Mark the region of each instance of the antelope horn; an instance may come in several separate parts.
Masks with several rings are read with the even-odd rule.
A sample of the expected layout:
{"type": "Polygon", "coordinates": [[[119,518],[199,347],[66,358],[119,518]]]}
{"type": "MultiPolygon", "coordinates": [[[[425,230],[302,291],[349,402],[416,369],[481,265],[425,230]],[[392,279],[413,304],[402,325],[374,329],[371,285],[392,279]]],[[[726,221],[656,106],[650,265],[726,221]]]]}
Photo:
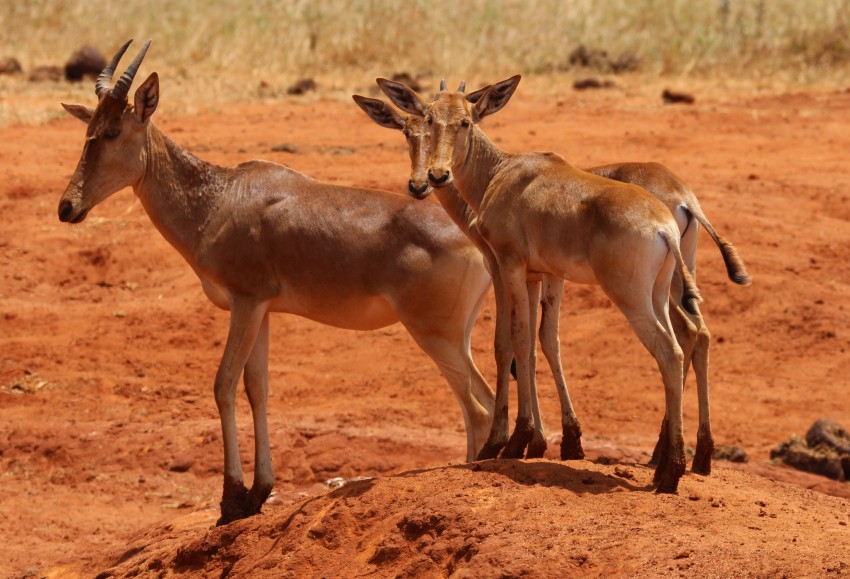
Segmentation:
{"type": "Polygon", "coordinates": [[[446,91],[447,89],[446,83],[445,79],[441,79],[440,86],[440,91],[446,91]]]}
{"type": "Polygon", "coordinates": [[[151,43],[149,39],[127,69],[115,84],[110,94],[115,100],[127,100],[127,96],[135,75],[145,55],[147,50],[151,43]]]}
{"type": "Polygon", "coordinates": [[[96,81],[96,96],[101,97],[104,92],[110,89],[109,84],[110,84],[115,70],[120,60],[133,40],[130,39],[118,50],[109,63],[103,70],[98,77],[96,81]]]}
{"type": "Polygon", "coordinates": [[[462,94],[464,93],[466,86],[466,82],[464,79],[460,84],[457,92],[461,93],[462,94]]]}

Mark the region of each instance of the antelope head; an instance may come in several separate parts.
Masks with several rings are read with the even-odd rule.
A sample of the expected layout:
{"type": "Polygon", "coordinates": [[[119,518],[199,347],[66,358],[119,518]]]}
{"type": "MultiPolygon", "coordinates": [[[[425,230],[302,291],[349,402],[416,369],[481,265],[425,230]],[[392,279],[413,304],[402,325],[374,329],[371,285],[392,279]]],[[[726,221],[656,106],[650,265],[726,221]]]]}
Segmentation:
{"type": "Polygon", "coordinates": [[[423,117],[412,115],[401,116],[392,106],[383,101],[354,94],[353,98],[359,107],[374,121],[379,125],[388,128],[402,131],[407,143],[411,161],[411,170],[408,185],[408,193],[416,199],[424,199],[432,192],[427,177],[430,132],[423,117]]]}
{"type": "Polygon", "coordinates": [[[96,80],[96,92],[99,102],[94,110],[82,105],[61,104],[70,114],[87,124],[86,137],[81,156],[75,171],[59,202],[58,213],[61,222],[81,223],[93,207],[124,187],[136,184],[144,175],[147,153],[147,128],[158,103],[159,89],[157,73],[153,72],[136,91],[133,106],[128,103],[128,93],[135,75],[150,44],[149,40],[113,87],[109,86],[118,63],[132,40],[122,46],[96,80]]]}
{"type": "Polygon", "coordinates": [[[427,104],[412,89],[401,83],[379,79],[379,85],[396,106],[411,115],[423,118],[430,134],[430,151],[427,175],[430,186],[443,187],[453,183],[452,167],[462,165],[469,152],[469,140],[473,126],[485,117],[498,111],[506,105],[516,88],[521,77],[517,75],[506,80],[483,88],[468,95],[464,94],[465,82],[461,83],[457,92],[449,92],[442,83],[433,103],[427,104]]]}

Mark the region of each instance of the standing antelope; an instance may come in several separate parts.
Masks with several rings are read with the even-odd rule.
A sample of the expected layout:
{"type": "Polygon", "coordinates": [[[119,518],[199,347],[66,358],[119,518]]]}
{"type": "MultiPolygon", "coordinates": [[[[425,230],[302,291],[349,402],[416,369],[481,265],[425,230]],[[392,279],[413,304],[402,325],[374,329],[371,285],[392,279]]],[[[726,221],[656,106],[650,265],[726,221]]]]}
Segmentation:
{"type": "Polygon", "coordinates": [[[472,362],[469,334],[491,283],[480,254],[441,210],[392,193],[325,184],[271,162],[253,161],[228,169],[201,161],[168,139],[151,121],[159,100],[158,75],[153,72],[137,90],[131,107],[127,95],[150,40],[111,89],[109,85],[117,65],[131,41],[126,42],[96,80],[97,108],[92,110],[80,105],[62,105],[88,126],[81,158],[57,208],[61,222],[81,223],[93,207],[124,187],[132,187],[155,226],[185,259],[199,277],[205,294],[217,306],[231,312],[229,333],[214,385],[224,441],[224,480],[219,525],[257,513],[274,485],[266,412],[268,388],[269,312],[287,312],[340,328],[370,330],[401,322],[417,344],[436,362],[460,403],[467,431],[467,460],[473,460],[489,433],[494,394],[472,362]],[[237,381],[242,373],[253,416],[255,439],[255,473],[251,491],[245,489],[239,455],[234,407],[237,381]]]}
{"type": "Polygon", "coordinates": [[[633,330],[658,363],[665,389],[668,449],[655,471],[658,492],[675,492],[685,467],[682,415],[683,352],[676,340],[668,309],[674,269],[682,279],[682,307],[696,317],[700,296],[681,254],[679,226],[665,205],[639,187],[593,175],[577,169],[554,153],[507,154],[490,142],[476,123],[504,108],[521,80],[516,76],[488,87],[473,105],[462,92],[441,91],[430,106],[410,89],[397,83],[390,87],[394,102],[407,113],[424,117],[431,130],[428,178],[431,185],[440,188],[454,183],[477,214],[476,226],[497,259],[502,288],[510,305],[512,346],[517,363],[519,405],[516,429],[508,444],[523,448],[534,432],[529,367],[531,350],[528,285],[529,274],[545,274],[581,283],[597,283],[625,315],[633,330]]]}
{"type": "MultiPolygon", "coordinates": [[[[588,168],[587,172],[640,186],[663,202],[675,217],[682,233],[681,246],[683,258],[694,278],[699,224],[703,224],[721,251],[730,279],[736,283],[747,285],[750,280],[734,246],[718,235],[708,221],[691,189],[667,168],[657,163],[621,163],[588,168]]],[[[678,272],[674,272],[670,305],[674,331],[684,354],[684,371],[686,375],[692,358],[697,379],[700,415],[697,447],[691,470],[703,474],[709,474],[714,445],[710,427],[708,373],[710,334],[701,317],[692,315],[681,308],[682,283],[678,272]]],[[[569,398],[560,358],[558,321],[563,279],[543,275],[543,290],[540,341],[554,377],[561,404],[562,424],[561,459],[583,458],[580,440],[580,428],[569,398]]],[[[427,168],[430,132],[423,117],[412,115],[401,116],[384,101],[355,95],[354,100],[369,117],[381,126],[402,131],[406,138],[412,165],[408,187],[409,193],[418,199],[425,199],[431,191],[427,178],[427,168]]],[[[471,239],[484,255],[495,284],[499,278],[495,258],[474,224],[475,213],[452,184],[436,189],[437,197],[450,216],[471,239]]],[[[479,454],[479,458],[493,458],[508,441],[507,369],[502,369],[505,379],[497,381],[496,413],[488,442],[479,454]]],[[[532,351],[530,367],[535,434],[528,446],[526,458],[541,457],[546,446],[534,383],[534,355],[532,351]]],[[[501,350],[510,349],[509,327],[506,342],[497,316],[496,358],[502,367],[510,357],[501,350]]],[[[663,421],[652,463],[657,463],[668,439],[666,421],[663,421]]],[[[391,97],[397,89],[392,81],[378,78],[378,84],[391,97]]],[[[536,320],[537,290],[532,289],[530,295],[530,321],[536,320]]],[[[468,102],[476,103],[489,86],[465,96],[468,102]]],[[[440,90],[447,90],[443,81],[440,90]]]]}

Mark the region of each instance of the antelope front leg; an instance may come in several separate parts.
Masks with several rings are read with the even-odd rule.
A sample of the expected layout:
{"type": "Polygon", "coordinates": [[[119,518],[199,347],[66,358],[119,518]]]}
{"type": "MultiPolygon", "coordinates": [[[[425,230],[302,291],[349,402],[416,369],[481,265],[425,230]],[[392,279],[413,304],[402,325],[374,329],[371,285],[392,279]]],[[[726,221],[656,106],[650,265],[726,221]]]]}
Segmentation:
{"type": "Polygon", "coordinates": [[[511,333],[514,356],[517,362],[518,412],[514,431],[501,455],[502,458],[522,458],[526,447],[533,437],[535,426],[532,412],[531,393],[530,359],[531,355],[529,308],[527,288],[524,268],[515,268],[509,269],[502,266],[504,289],[509,297],[511,320],[511,333]]]}
{"type": "Polygon", "coordinates": [[[267,312],[263,318],[255,344],[245,366],[244,379],[246,391],[252,411],[255,440],[254,480],[248,496],[252,513],[258,513],[271,492],[274,481],[270,450],[267,411],[268,389],[269,315],[267,312]]]}
{"type": "Polygon", "coordinates": [[[529,307],[530,353],[529,369],[531,404],[535,427],[532,439],[529,443],[526,453],[526,458],[543,458],[547,446],[546,437],[539,405],[539,398],[536,377],[536,345],[537,341],[536,328],[539,306],[541,302],[541,286],[546,285],[539,281],[531,281],[526,283],[529,307]]]}
{"type": "Polygon", "coordinates": [[[495,406],[492,425],[487,441],[478,454],[476,460],[482,460],[496,458],[507,443],[509,435],[509,408],[510,368],[513,355],[513,350],[511,342],[511,329],[510,302],[500,275],[498,265],[494,257],[485,253],[485,258],[488,262],[494,287],[496,306],[496,318],[494,342],[496,369],[497,373],[495,406]]]}
{"type": "Polygon", "coordinates": [[[235,413],[235,396],[237,383],[256,341],[263,319],[266,313],[265,305],[232,298],[230,327],[224,353],[217,372],[215,382],[215,398],[221,420],[224,448],[224,472],[223,495],[221,503],[221,516],[216,525],[222,525],[253,514],[247,490],[244,485],[239,453],[238,440],[235,413]]]}

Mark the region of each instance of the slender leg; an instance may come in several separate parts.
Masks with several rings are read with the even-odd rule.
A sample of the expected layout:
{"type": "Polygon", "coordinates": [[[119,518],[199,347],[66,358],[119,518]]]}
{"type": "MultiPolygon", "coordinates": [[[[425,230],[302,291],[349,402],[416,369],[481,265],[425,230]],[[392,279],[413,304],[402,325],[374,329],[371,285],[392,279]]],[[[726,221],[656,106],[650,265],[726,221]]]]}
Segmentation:
{"type": "Polygon", "coordinates": [[[221,421],[224,445],[224,485],[221,506],[221,517],[217,524],[221,525],[250,515],[251,507],[248,497],[248,492],[244,485],[239,453],[235,413],[235,395],[237,383],[256,341],[266,310],[266,305],[235,298],[231,303],[231,315],[229,332],[223,356],[215,378],[215,398],[221,421]]]}
{"type": "Polygon", "coordinates": [[[581,428],[570,398],[561,361],[560,349],[559,328],[560,305],[564,289],[564,280],[547,276],[544,285],[545,291],[542,300],[542,312],[540,330],[540,341],[543,352],[548,362],[555,381],[561,407],[561,416],[563,436],[560,449],[560,456],[562,460],[584,459],[584,454],[581,442],[581,428]]]}
{"type": "Polygon", "coordinates": [[[522,458],[526,447],[533,437],[534,431],[534,422],[531,405],[530,366],[531,349],[530,334],[529,307],[524,266],[507,267],[500,263],[504,284],[510,300],[511,326],[512,345],[517,364],[518,410],[515,428],[502,454],[502,458],[522,458]]]}
{"type": "Polygon", "coordinates": [[[714,440],[711,432],[708,372],[709,362],[710,333],[703,321],[699,327],[696,346],[693,353],[693,363],[697,381],[699,408],[699,425],[696,452],[692,464],[692,472],[707,475],[711,473],[711,461],[714,448],[714,440]]]}
{"type": "Polygon", "coordinates": [[[547,446],[546,437],[539,405],[539,400],[536,375],[536,346],[537,340],[536,331],[538,316],[538,311],[541,300],[541,286],[546,285],[539,281],[531,281],[526,283],[526,288],[529,302],[530,338],[531,349],[530,356],[530,387],[532,411],[535,426],[533,436],[526,450],[526,458],[543,458],[547,446]]]}
{"type": "Polygon", "coordinates": [[[496,306],[496,317],[494,343],[496,369],[497,373],[495,406],[490,434],[486,442],[478,454],[477,459],[482,460],[496,458],[507,443],[509,435],[509,407],[510,369],[513,353],[511,341],[510,308],[510,301],[501,278],[498,264],[488,247],[484,249],[483,254],[489,266],[494,287],[496,306]]]}
{"type": "Polygon", "coordinates": [[[271,492],[274,481],[270,450],[267,410],[268,393],[269,314],[267,312],[263,318],[257,338],[244,370],[244,380],[246,391],[252,411],[254,429],[255,447],[254,480],[248,496],[253,512],[258,513],[271,492]]]}
{"type": "MultiPolygon", "coordinates": [[[[678,305],[681,297],[681,283],[677,272],[674,276],[673,287],[669,304],[670,317],[676,339],[683,351],[684,360],[683,365],[683,383],[682,387],[684,392],[688,371],[697,341],[697,328],[690,320],[687,313],[678,305]]],[[[667,443],[669,439],[666,414],[660,427],[658,440],[652,454],[649,464],[656,465],[667,460],[667,443]]]]}
{"type": "Polygon", "coordinates": [[[411,325],[405,325],[417,343],[434,361],[449,384],[462,409],[467,435],[467,448],[466,459],[468,463],[476,459],[476,453],[483,444],[491,424],[492,397],[489,408],[484,406],[473,394],[475,388],[489,388],[475,365],[460,336],[450,338],[435,332],[426,332],[411,325]]]}

